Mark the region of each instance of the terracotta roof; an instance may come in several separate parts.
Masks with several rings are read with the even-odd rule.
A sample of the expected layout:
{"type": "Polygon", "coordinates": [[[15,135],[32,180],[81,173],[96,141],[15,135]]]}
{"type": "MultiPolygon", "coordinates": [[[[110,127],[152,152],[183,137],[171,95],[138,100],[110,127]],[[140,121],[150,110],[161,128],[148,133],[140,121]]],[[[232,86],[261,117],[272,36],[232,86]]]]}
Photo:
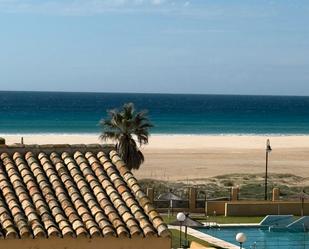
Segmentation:
{"type": "Polygon", "coordinates": [[[38,147],[34,150],[26,146],[21,150],[7,148],[0,151],[0,236],[6,238],[75,237],[94,237],[103,236],[128,237],[159,236],[164,237],[169,236],[169,232],[161,217],[155,209],[133,175],[126,167],[124,163],[114,150],[105,152],[102,147],[97,147],[94,151],[84,146],[78,151],[75,146],[65,150],[60,147],[38,147]]]}

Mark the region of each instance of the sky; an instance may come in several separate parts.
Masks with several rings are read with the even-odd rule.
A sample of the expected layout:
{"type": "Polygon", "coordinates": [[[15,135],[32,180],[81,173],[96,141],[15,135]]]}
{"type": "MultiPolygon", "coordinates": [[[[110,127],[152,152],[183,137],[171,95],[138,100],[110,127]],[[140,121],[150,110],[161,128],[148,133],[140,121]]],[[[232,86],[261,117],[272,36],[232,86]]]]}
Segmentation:
{"type": "Polygon", "coordinates": [[[309,0],[303,0],[132,0],[0,0],[0,90],[74,91],[101,92],[199,93],[208,94],[259,94],[282,95],[309,95],[309,0]]]}

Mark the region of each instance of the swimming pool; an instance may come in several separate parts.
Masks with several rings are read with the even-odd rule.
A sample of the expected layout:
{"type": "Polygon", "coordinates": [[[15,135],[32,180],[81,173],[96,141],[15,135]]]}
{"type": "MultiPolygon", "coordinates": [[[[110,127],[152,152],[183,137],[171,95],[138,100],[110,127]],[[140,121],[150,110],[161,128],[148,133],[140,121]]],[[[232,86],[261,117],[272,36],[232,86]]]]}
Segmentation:
{"type": "Polygon", "coordinates": [[[309,232],[302,232],[274,231],[270,231],[267,229],[262,229],[259,227],[224,227],[222,228],[202,228],[196,229],[199,231],[220,239],[224,240],[233,244],[237,245],[239,244],[235,241],[235,237],[237,233],[241,232],[245,233],[247,237],[247,241],[243,244],[243,248],[250,249],[278,249],[276,248],[285,249],[309,249],[309,232]]]}

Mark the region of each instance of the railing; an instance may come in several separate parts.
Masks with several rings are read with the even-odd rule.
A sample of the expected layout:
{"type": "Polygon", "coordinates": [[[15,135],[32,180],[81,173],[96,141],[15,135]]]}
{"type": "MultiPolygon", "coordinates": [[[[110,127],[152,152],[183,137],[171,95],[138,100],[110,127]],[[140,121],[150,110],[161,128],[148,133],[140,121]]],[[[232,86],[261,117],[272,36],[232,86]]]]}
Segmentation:
{"type": "MultiPolygon", "coordinates": [[[[180,201],[176,200],[175,199],[172,203],[172,207],[175,208],[189,208],[189,201],[187,200],[180,201]]],[[[162,200],[155,200],[154,202],[154,206],[157,208],[170,208],[171,204],[171,202],[170,201],[162,200]]]]}
{"type": "Polygon", "coordinates": [[[277,249],[308,249],[309,247],[309,241],[299,240],[290,240],[289,242],[285,241],[281,241],[280,240],[276,241],[256,241],[250,245],[249,246],[247,245],[244,246],[245,249],[277,249]]]}

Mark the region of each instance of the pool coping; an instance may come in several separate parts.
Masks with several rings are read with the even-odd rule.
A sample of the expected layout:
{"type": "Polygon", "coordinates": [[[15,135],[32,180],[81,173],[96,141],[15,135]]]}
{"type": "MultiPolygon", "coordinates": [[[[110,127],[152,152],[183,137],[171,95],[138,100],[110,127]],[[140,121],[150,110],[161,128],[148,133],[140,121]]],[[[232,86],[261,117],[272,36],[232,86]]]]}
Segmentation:
{"type": "Polygon", "coordinates": [[[258,223],[232,223],[230,224],[217,224],[219,228],[220,227],[260,227],[262,226],[258,223]]]}

